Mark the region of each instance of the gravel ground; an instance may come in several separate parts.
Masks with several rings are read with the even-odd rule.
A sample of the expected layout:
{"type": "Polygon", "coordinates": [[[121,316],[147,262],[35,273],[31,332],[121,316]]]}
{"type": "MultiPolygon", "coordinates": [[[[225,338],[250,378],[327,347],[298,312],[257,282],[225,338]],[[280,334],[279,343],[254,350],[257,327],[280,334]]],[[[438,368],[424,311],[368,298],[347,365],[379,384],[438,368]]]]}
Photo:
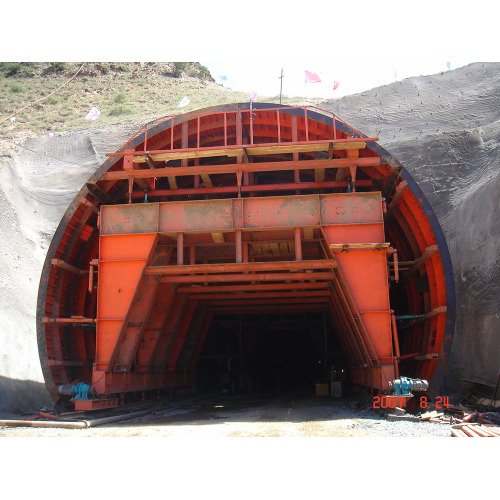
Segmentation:
{"type": "Polygon", "coordinates": [[[391,422],[376,410],[370,409],[353,410],[350,406],[353,399],[338,400],[334,401],[328,398],[291,394],[256,398],[257,397],[222,395],[193,403],[188,401],[185,405],[169,410],[164,410],[126,422],[105,425],[87,429],[51,429],[16,427],[0,427],[0,437],[60,437],[64,436],[77,437],[195,437],[199,438],[224,437],[450,437],[451,425],[425,422],[413,422],[409,421],[391,422]]]}

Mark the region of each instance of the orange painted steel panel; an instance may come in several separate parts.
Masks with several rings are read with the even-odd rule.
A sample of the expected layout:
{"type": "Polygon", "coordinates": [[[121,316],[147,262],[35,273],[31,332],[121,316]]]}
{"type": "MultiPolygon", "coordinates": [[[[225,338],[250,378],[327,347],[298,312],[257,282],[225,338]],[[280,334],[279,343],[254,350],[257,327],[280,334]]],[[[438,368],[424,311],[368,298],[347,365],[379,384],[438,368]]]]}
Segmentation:
{"type": "Polygon", "coordinates": [[[160,285],[154,303],[151,314],[147,322],[142,340],[137,353],[137,360],[136,371],[150,371],[155,353],[163,329],[171,308],[173,304],[176,291],[176,285],[160,285]]]}
{"type": "Polygon", "coordinates": [[[193,320],[198,302],[196,301],[189,300],[187,304],[181,321],[173,339],[168,359],[167,366],[168,371],[172,372],[175,371],[177,363],[189,329],[193,320]]]}
{"type": "Polygon", "coordinates": [[[335,224],[349,224],[359,222],[380,222],[383,216],[380,204],[380,193],[349,193],[322,195],[311,195],[215,200],[204,200],[189,202],[168,202],[131,205],[103,206],[101,210],[101,234],[128,234],[149,232],[156,226],[161,233],[190,232],[208,232],[259,229],[312,226],[335,224]],[[143,229],[145,223],[148,230],[143,229]]]}
{"type": "Polygon", "coordinates": [[[189,298],[186,294],[176,294],[173,299],[173,303],[167,316],[159,339],[152,366],[153,371],[163,371],[167,364],[169,354],[173,339],[178,329],[184,315],[189,298]]]}
{"type": "Polygon", "coordinates": [[[351,224],[337,225],[324,227],[325,230],[328,230],[328,236],[330,244],[368,243],[383,242],[384,240],[384,229],[383,225],[380,221],[379,222],[351,224]]]}
{"type": "MultiPolygon", "coordinates": [[[[375,366],[371,368],[371,376],[373,380],[369,385],[382,389],[387,389],[389,380],[394,380],[394,368],[391,317],[387,265],[387,249],[374,250],[351,250],[335,253],[339,268],[344,278],[357,310],[354,312],[362,323],[363,329],[361,333],[364,345],[375,365],[379,364],[376,358],[390,358],[390,365],[384,366],[375,366]]],[[[343,235],[348,239],[342,242],[336,239],[335,243],[362,242],[365,237],[361,234],[365,229],[370,233],[371,243],[385,243],[385,238],[383,228],[381,202],[379,198],[380,210],[375,209],[372,213],[378,213],[380,223],[350,225],[342,226],[343,235]]],[[[322,227],[328,244],[332,244],[333,234],[338,238],[338,226],[322,227]]],[[[362,372],[357,372],[355,379],[362,376],[362,372]]]]}
{"type": "Polygon", "coordinates": [[[126,234],[149,233],[156,233],[158,230],[158,221],[157,206],[150,204],[135,204],[131,205],[114,205],[111,210],[109,205],[101,207],[101,223],[100,232],[101,236],[111,234],[126,234]]]}
{"type": "Polygon", "coordinates": [[[157,241],[157,235],[145,234],[127,238],[127,246],[122,236],[101,238],[101,244],[105,238],[107,243],[101,245],[98,272],[97,308],[96,327],[96,369],[108,369],[108,365],[114,352],[135,291],[155,245],[157,241]],[[125,260],[122,254],[132,255],[134,260],[125,260]],[[112,237],[115,241],[111,241],[112,237]]]}
{"type": "MultiPolygon", "coordinates": [[[[116,370],[121,371],[129,371],[134,360],[138,345],[145,328],[155,300],[159,285],[159,278],[154,276],[143,274],[137,288],[133,299],[130,305],[130,309],[126,320],[123,324],[120,338],[118,342],[116,355],[114,361],[116,370]]],[[[168,261],[172,252],[171,248],[157,246],[151,265],[160,265],[168,261]]]]}

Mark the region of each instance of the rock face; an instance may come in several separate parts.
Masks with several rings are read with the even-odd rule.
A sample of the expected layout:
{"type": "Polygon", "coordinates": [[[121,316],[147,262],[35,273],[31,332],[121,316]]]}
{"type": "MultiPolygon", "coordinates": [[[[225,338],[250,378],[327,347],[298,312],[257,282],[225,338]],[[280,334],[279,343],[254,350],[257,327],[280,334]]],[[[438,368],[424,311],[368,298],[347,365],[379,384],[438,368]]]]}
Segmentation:
{"type": "MultiPolygon", "coordinates": [[[[322,103],[319,107],[333,111],[367,136],[379,138],[379,143],[398,159],[413,176],[429,200],[445,234],[452,261],[455,279],[457,308],[455,333],[450,357],[446,365],[446,390],[458,390],[465,380],[494,385],[498,374],[500,355],[500,221],[500,124],[500,63],[476,63],[466,67],[438,75],[412,78],[341,99],[322,103]]],[[[41,270],[51,238],[70,202],[95,169],[105,160],[105,153],[117,150],[141,127],[139,123],[25,140],[21,148],[2,141],[0,155],[0,229],[2,236],[0,243],[0,409],[23,410],[50,403],[44,385],[38,355],[35,324],[37,294],[41,270]]]]}
{"type": "Polygon", "coordinates": [[[334,112],[366,135],[379,137],[379,143],[398,159],[415,179],[429,201],[438,219],[445,236],[452,261],[456,290],[456,324],[451,354],[446,367],[447,390],[459,390],[465,380],[495,386],[500,362],[500,90],[500,63],[476,63],[456,70],[432,76],[411,78],[339,100],[322,103],[320,107],[334,112]]]}

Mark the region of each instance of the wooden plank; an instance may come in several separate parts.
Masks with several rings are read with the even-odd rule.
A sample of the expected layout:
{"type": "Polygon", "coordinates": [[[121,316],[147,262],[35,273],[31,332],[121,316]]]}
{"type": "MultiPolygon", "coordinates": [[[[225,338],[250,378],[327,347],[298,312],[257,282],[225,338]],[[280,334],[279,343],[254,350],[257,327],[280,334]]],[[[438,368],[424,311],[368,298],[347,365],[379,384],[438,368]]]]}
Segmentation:
{"type": "Polygon", "coordinates": [[[468,426],[464,426],[462,429],[462,431],[470,437],[482,437],[475,433],[473,429],[473,428],[468,426]]]}
{"type": "Polygon", "coordinates": [[[272,253],[274,256],[278,256],[280,255],[280,251],[279,244],[277,243],[272,243],[270,244],[272,253]]]}
{"type": "Polygon", "coordinates": [[[468,437],[462,430],[458,429],[452,429],[451,432],[452,437],[468,437]]]}
{"type": "Polygon", "coordinates": [[[89,271],[79,269],[72,265],[60,259],[52,259],[51,263],[55,266],[68,271],[79,276],[88,276],[89,272],[89,271]]]}
{"type": "Polygon", "coordinates": [[[493,433],[500,437],[500,427],[495,425],[488,424],[484,424],[483,427],[485,427],[488,431],[493,433]]]}
{"type": "Polygon", "coordinates": [[[312,240],[313,238],[313,228],[311,227],[305,227],[303,228],[304,236],[304,240],[312,240]]]}
{"type": "Polygon", "coordinates": [[[474,426],[475,425],[479,425],[476,423],[460,423],[452,426],[455,429],[460,429],[465,426],[470,425],[474,426]]]}
{"type": "Polygon", "coordinates": [[[325,169],[315,169],[315,182],[323,182],[325,179],[325,169]]]}
{"type": "Polygon", "coordinates": [[[211,180],[210,175],[206,174],[201,174],[201,177],[206,187],[213,187],[213,184],[211,180]]]}
{"type": "Polygon", "coordinates": [[[170,188],[171,189],[178,189],[177,181],[175,176],[169,176],[167,177],[170,188]]]}
{"type": "MultiPolygon", "coordinates": [[[[150,266],[146,267],[144,273],[147,275],[177,275],[197,273],[206,274],[212,274],[242,272],[254,272],[295,270],[332,269],[337,267],[337,261],[333,260],[321,259],[323,260],[282,261],[260,262],[231,263],[211,264],[178,265],[158,266],[150,266]]],[[[274,244],[278,247],[278,243],[274,244]]]]}
{"type": "Polygon", "coordinates": [[[69,324],[92,324],[96,323],[96,320],[92,318],[77,317],[67,318],[58,318],[42,317],[42,323],[46,323],[69,324]]]}
{"type": "Polygon", "coordinates": [[[482,431],[488,435],[488,436],[493,437],[500,437],[499,435],[490,429],[486,426],[483,425],[482,427],[482,431]]]}
{"type": "Polygon", "coordinates": [[[145,157],[146,162],[148,166],[152,169],[155,169],[156,167],[153,161],[153,160],[149,154],[146,154],[145,157]]]}
{"type": "Polygon", "coordinates": [[[421,257],[416,259],[408,272],[405,276],[410,276],[414,274],[420,267],[424,265],[426,261],[432,257],[432,256],[440,251],[438,245],[432,245],[427,247],[421,257]]]}
{"type": "Polygon", "coordinates": [[[362,250],[378,250],[390,247],[390,243],[350,243],[348,244],[330,244],[330,248],[334,251],[362,250]]]}
{"type": "Polygon", "coordinates": [[[214,243],[225,243],[224,236],[224,234],[222,233],[211,233],[214,243]]]}
{"type": "Polygon", "coordinates": [[[481,426],[475,426],[474,428],[474,432],[475,432],[481,436],[482,437],[492,437],[489,433],[482,429],[481,426]]]}
{"type": "Polygon", "coordinates": [[[286,242],[282,242],[284,243],[279,243],[280,254],[283,255],[290,255],[288,248],[288,246],[286,242]]]}
{"type": "MultiPolygon", "coordinates": [[[[326,140],[302,142],[282,143],[274,143],[262,145],[257,145],[245,146],[246,154],[251,155],[285,154],[290,153],[325,151],[330,152],[334,150],[357,150],[364,149],[368,141],[377,139],[364,138],[360,139],[351,138],[331,141],[326,140]]],[[[187,148],[174,151],[150,151],[144,155],[133,155],[133,163],[144,163],[175,160],[182,159],[191,159],[221,156],[236,157],[245,157],[245,149],[240,145],[235,146],[200,148],[187,148]]],[[[111,153],[106,156],[116,156],[116,154],[111,153]]]]}
{"type": "Polygon", "coordinates": [[[301,160],[299,165],[294,161],[283,160],[279,161],[269,161],[246,164],[237,164],[197,165],[186,167],[170,167],[158,168],[154,170],[148,169],[123,170],[109,171],[102,174],[99,180],[108,181],[112,181],[122,179],[128,179],[130,175],[137,179],[166,177],[170,175],[181,176],[236,173],[236,171],[247,172],[259,172],[282,171],[293,170],[299,168],[302,170],[309,170],[317,168],[339,168],[352,165],[361,168],[366,167],[379,166],[381,163],[381,158],[377,157],[365,157],[355,160],[351,160],[347,158],[341,158],[329,160],[301,160]]]}

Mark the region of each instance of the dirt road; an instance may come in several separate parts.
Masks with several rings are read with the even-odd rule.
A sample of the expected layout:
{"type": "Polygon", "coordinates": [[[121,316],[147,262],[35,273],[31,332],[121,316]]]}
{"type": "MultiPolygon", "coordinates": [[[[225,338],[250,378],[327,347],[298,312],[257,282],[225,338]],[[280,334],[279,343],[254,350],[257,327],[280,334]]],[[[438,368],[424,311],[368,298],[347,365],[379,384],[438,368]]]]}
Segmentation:
{"type": "Polygon", "coordinates": [[[0,437],[92,437],[187,437],[202,438],[225,437],[412,437],[450,437],[450,426],[425,422],[390,422],[370,408],[354,411],[350,406],[351,400],[340,400],[334,401],[328,398],[294,394],[273,395],[256,397],[223,395],[196,401],[189,401],[175,408],[159,411],[150,415],[133,420],[86,429],[71,430],[56,428],[50,429],[15,427],[0,427],[0,437]]]}

